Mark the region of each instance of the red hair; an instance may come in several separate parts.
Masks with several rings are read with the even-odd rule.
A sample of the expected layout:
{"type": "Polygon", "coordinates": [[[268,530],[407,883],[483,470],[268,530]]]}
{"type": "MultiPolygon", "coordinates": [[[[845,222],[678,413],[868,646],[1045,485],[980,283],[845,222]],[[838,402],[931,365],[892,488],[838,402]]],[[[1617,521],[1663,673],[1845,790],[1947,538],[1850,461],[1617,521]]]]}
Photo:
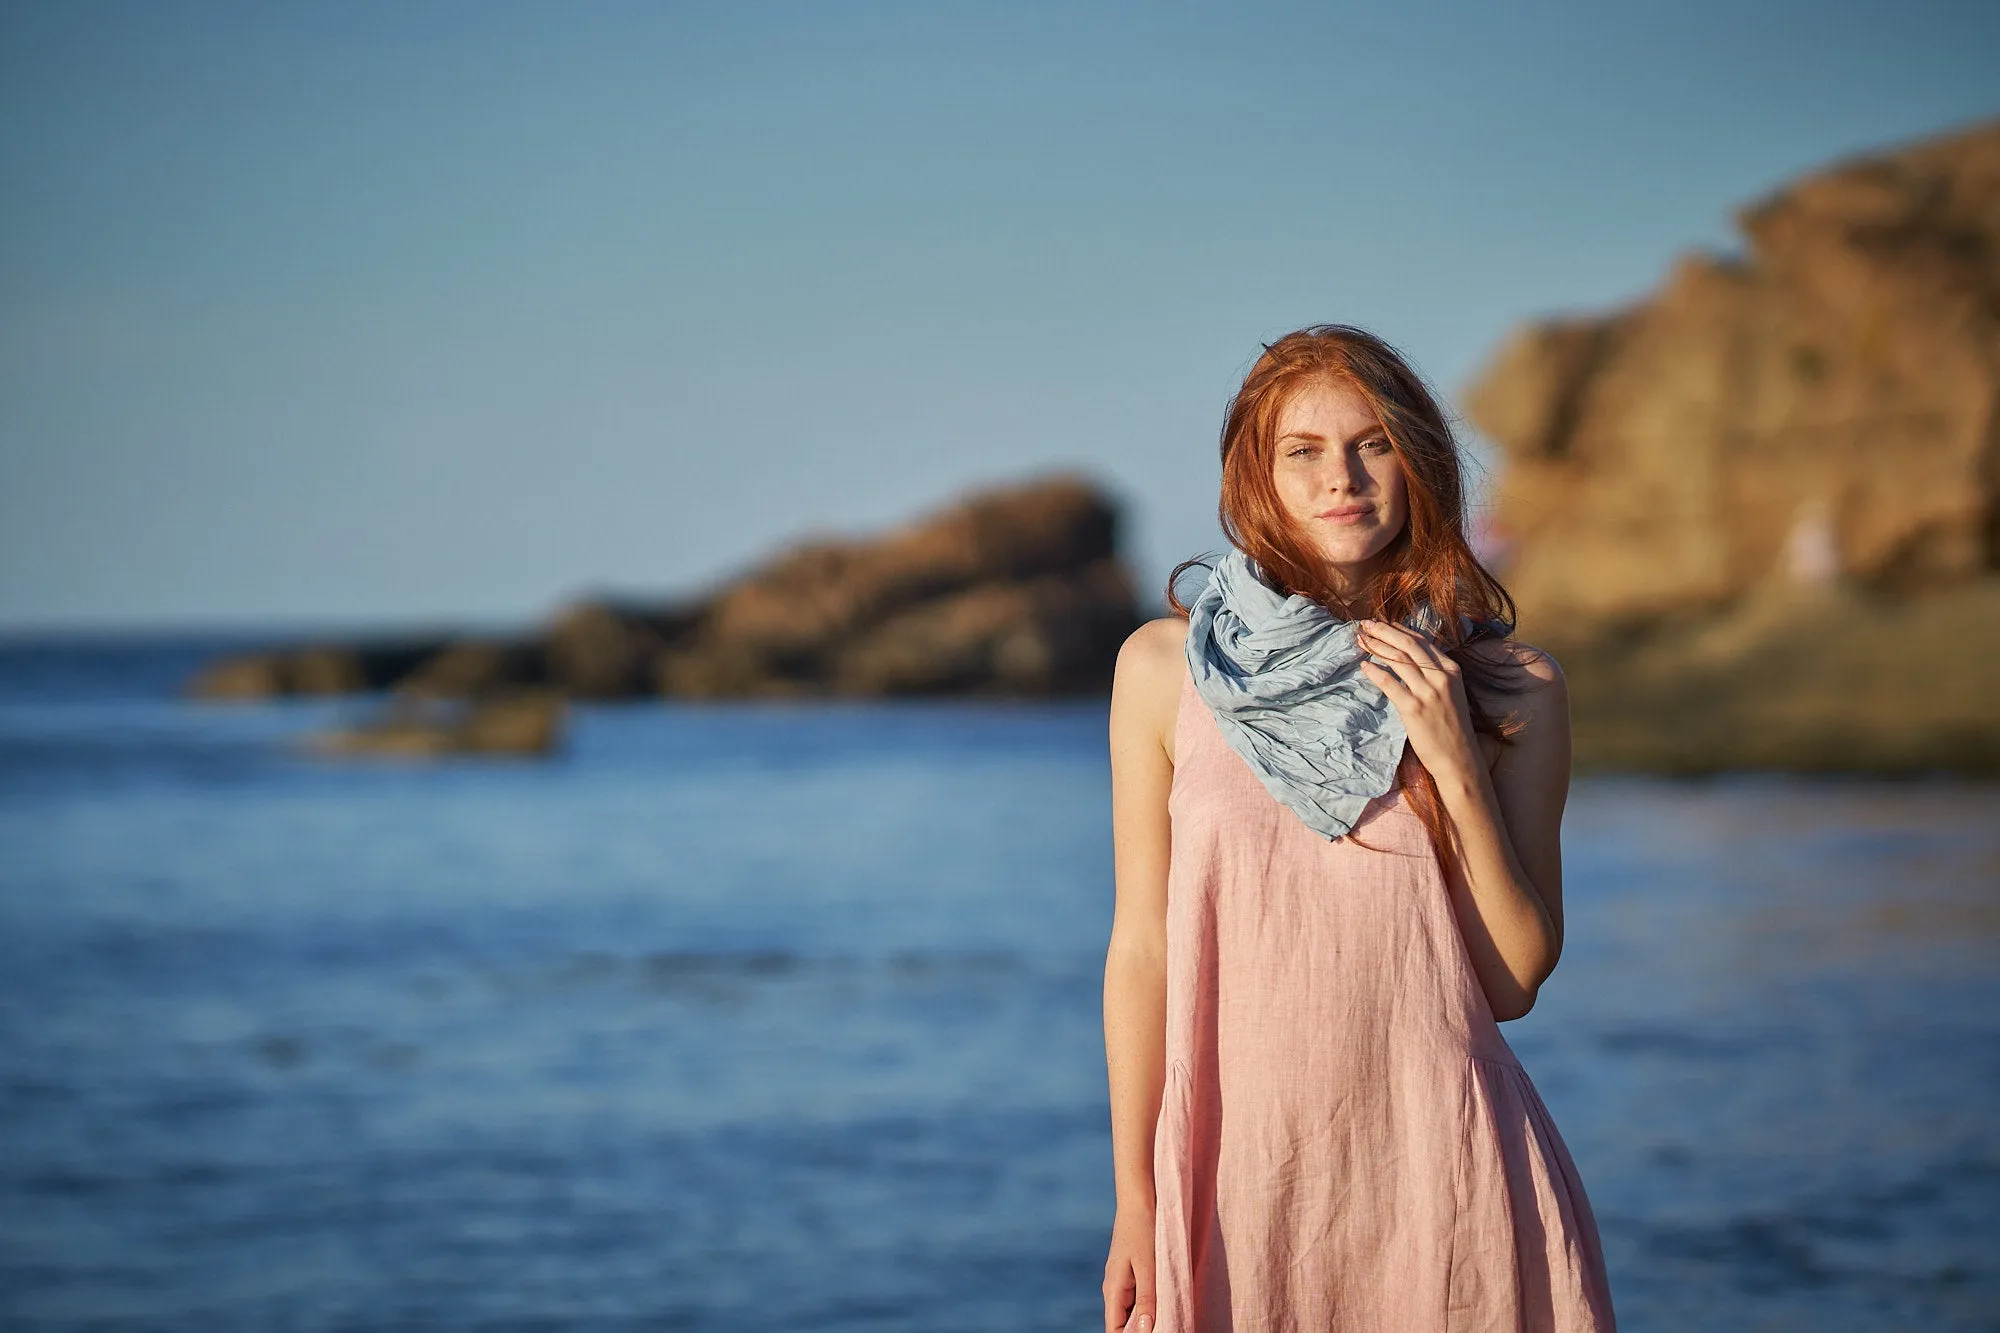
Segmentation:
{"type": "MultiPolygon", "coordinates": [[[[1368,618],[1397,623],[1425,603],[1437,613],[1436,641],[1459,665],[1467,684],[1494,694],[1516,693],[1528,687],[1486,656],[1464,651],[1474,642],[1509,639],[1517,622],[1514,600],[1474,553],[1468,538],[1461,449],[1439,401],[1401,353],[1377,336],[1350,325],[1322,324],[1295,331],[1266,346],[1228,405],[1220,441],[1222,473],[1219,515],[1224,534],[1283,591],[1310,597],[1344,619],[1368,618]],[[1289,518],[1274,481],[1277,423],[1287,401],[1308,384],[1329,382],[1351,388],[1369,403],[1406,478],[1407,520],[1379,555],[1374,572],[1357,597],[1340,597],[1311,539],[1289,518]]],[[[1434,776],[1406,749],[1397,778],[1429,832],[1447,876],[1463,868],[1434,776]]],[[[1470,687],[1467,692],[1475,730],[1509,743],[1520,725],[1490,713],[1470,687]]],[[[1167,581],[1167,602],[1178,616],[1189,614],[1174,586],[1188,569],[1207,563],[1198,557],[1178,564],[1167,581]]]]}

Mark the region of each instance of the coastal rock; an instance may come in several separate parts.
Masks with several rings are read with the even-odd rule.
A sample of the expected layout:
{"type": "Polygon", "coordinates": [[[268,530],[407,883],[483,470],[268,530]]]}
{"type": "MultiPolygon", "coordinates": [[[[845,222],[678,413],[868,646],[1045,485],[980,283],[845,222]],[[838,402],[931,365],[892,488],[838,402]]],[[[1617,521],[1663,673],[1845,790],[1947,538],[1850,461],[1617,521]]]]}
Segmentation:
{"type": "Polygon", "coordinates": [[[1495,519],[1511,544],[1507,577],[1527,616],[1543,619],[1718,606],[1743,594],[1782,564],[1786,539],[1803,511],[1826,512],[1837,575],[1888,590],[1914,590],[1977,577],[1995,568],[2000,529],[2000,121],[1893,152],[1846,162],[1781,190],[1738,214],[1750,246],[1742,258],[1687,255],[1653,298],[1601,317],[1561,319],[1525,328],[1502,347],[1466,396],[1470,416],[1505,454],[1494,490],[1495,519]]]}
{"type": "Polygon", "coordinates": [[[541,644],[529,636],[511,637],[471,637],[441,646],[393,682],[393,690],[399,695],[421,698],[461,698],[539,685],[547,678],[541,644]]]}
{"type": "Polygon", "coordinates": [[[1130,610],[1135,596],[1121,561],[1106,556],[1071,574],[1049,574],[1022,581],[988,584],[906,609],[834,653],[830,677],[835,692],[854,695],[971,693],[1030,695],[1089,691],[1103,686],[1109,658],[1137,623],[1130,610]]]}
{"type": "Polygon", "coordinates": [[[215,700],[257,699],[284,695],[340,695],[386,688],[445,647],[447,640],[433,635],[364,640],[360,642],[312,644],[232,655],[207,665],[188,682],[184,691],[193,697],[215,700]]]}
{"type": "Polygon", "coordinates": [[[1538,640],[1553,646],[1568,679],[1576,762],[1583,768],[1698,774],[1740,769],[1915,775],[1946,772],[1972,776],[2000,776],[2000,712],[1992,692],[1993,663],[2000,658],[2000,576],[1957,583],[1917,597],[1872,591],[1853,586],[1773,582],[1757,589],[1721,614],[1651,616],[1583,641],[1538,640]]]}
{"type": "Polygon", "coordinates": [[[695,596],[657,602],[585,597],[569,603],[538,631],[510,636],[449,636],[387,652],[383,645],[312,644],[231,658],[210,666],[190,687],[205,698],[238,698],[387,689],[411,699],[481,698],[501,692],[543,688],[575,699],[615,699],[657,694],[688,697],[953,694],[1045,695],[1104,692],[1122,640],[1140,621],[1134,589],[1116,548],[1117,506],[1082,477],[1060,474],[971,496],[923,519],[869,539],[813,538],[695,596]]]}
{"type": "Polygon", "coordinates": [[[562,696],[549,690],[518,690],[490,696],[473,702],[395,698],[380,714],[358,725],[309,735],[303,745],[308,752],[323,756],[376,756],[406,758],[432,758],[456,755],[544,756],[559,748],[567,706],[562,696]]]}
{"type": "Polygon", "coordinates": [[[1579,763],[1687,771],[1742,767],[2000,771],[2000,705],[1990,691],[2000,599],[2000,121],[1894,151],[1845,161],[1784,188],[1739,212],[1748,248],[1740,258],[1686,255],[1653,297],[1605,315],[1547,320],[1513,334],[1467,393],[1468,413],[1503,453],[1492,499],[1506,582],[1521,606],[1520,636],[1555,651],[1569,681],[1579,763]]]}
{"type": "Polygon", "coordinates": [[[1133,586],[1116,551],[1117,510],[1097,490],[1076,477],[1054,477],[1014,489],[985,493],[872,541],[812,541],[793,548],[716,593],[680,644],[661,655],[661,691],[674,695],[767,694],[1054,694],[1104,691],[1121,642],[1140,621],[1133,586]]]}
{"type": "Polygon", "coordinates": [[[654,683],[656,659],[671,637],[654,615],[638,608],[625,608],[608,601],[577,601],[559,611],[538,644],[545,682],[574,698],[608,699],[629,697],[649,691],[654,683]]]}

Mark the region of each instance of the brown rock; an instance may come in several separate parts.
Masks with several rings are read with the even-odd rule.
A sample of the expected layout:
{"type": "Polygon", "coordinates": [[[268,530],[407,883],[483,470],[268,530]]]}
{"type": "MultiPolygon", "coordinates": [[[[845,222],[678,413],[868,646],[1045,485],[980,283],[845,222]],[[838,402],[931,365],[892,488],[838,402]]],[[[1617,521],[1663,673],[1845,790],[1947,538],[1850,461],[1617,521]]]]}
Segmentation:
{"type": "Polygon", "coordinates": [[[620,698],[649,692],[655,682],[657,658],[666,641],[642,616],[601,601],[579,601],[561,610],[543,637],[541,647],[548,682],[573,697],[597,699],[620,698]]]}
{"type": "Polygon", "coordinates": [[[1513,335],[1468,393],[1468,411],[1504,452],[1493,498],[1524,637],[1551,649],[1566,667],[1579,763],[1686,771],[1755,767],[2000,772],[2000,703],[1990,687],[2000,637],[2000,197],[2000,120],[1898,151],[1849,161],[1776,192],[1738,215],[1751,245],[1743,260],[1688,255],[1651,299],[1600,317],[1547,321],[1513,335]]]}
{"type": "Polygon", "coordinates": [[[540,644],[529,638],[500,638],[474,637],[444,646],[419,663],[392,686],[398,695],[432,698],[471,697],[540,684],[545,679],[544,660],[540,644]]]}
{"type": "Polygon", "coordinates": [[[427,636],[414,638],[372,639],[349,644],[312,644],[232,655],[207,665],[186,685],[186,692],[193,697],[215,700],[247,700],[289,695],[338,695],[385,688],[444,646],[442,637],[427,636]]]}
{"type": "Polygon", "coordinates": [[[955,693],[1036,695],[1107,689],[1118,646],[1139,620],[1131,582],[1116,554],[1117,512],[1101,493],[1078,477],[1057,476],[1012,489],[985,493],[872,541],[817,540],[794,547],[719,592],[682,646],[662,654],[657,680],[670,696],[955,693]]]}
{"type": "Polygon", "coordinates": [[[284,661],[278,653],[232,656],[208,664],[187,684],[185,692],[192,697],[214,700],[246,700],[270,698],[286,692],[284,661]]]}
{"type": "Polygon", "coordinates": [[[1114,553],[1116,514],[1107,500],[1079,477],[1055,477],[1025,486],[978,495],[929,518],[868,541],[815,541],[793,548],[720,593],[706,619],[705,634],[712,639],[761,648],[780,660],[796,652],[813,659],[829,643],[901,609],[985,583],[1016,581],[1073,570],[1114,553]]]}
{"type": "Polygon", "coordinates": [[[861,695],[984,693],[1031,696],[1086,692],[1104,685],[1106,666],[1135,625],[1129,609],[1135,599],[1121,561],[1105,557],[1073,575],[1046,575],[1030,580],[986,584],[903,611],[841,649],[831,662],[831,686],[839,693],[861,695]]]}
{"type": "Polygon", "coordinates": [[[357,726],[318,733],[306,738],[303,746],[311,753],[327,757],[372,756],[431,758],[454,755],[541,756],[555,751],[560,741],[567,707],[561,695],[549,690],[521,690],[466,703],[442,704],[406,696],[397,698],[379,715],[357,726]]]}
{"type": "Polygon", "coordinates": [[[1687,256],[1652,300],[1601,318],[1560,320],[1524,330],[1506,344],[1467,395],[1470,414],[1506,456],[1494,493],[1497,521],[1512,543],[1507,582],[1523,605],[1524,628],[1536,620],[1719,605],[1746,592],[1780,565],[1785,537],[1803,506],[1827,506],[1840,574],[1880,588],[1919,588],[1977,577],[1996,566],[2000,518],[2000,121],[1890,154],[1852,161],[1785,189],[1740,213],[1751,248],[1743,261],[1687,256]]]}
{"type": "Polygon", "coordinates": [[[1837,585],[1822,587],[1775,581],[1757,589],[1722,614],[1682,613],[1609,624],[1592,640],[1565,642],[1557,651],[1568,679],[1576,759],[1581,767],[1696,773],[1745,768],[1909,774],[1931,772],[2000,776],[2000,715],[1992,691],[1993,663],[2000,658],[2000,577],[1986,577],[1912,597],[1837,585]]]}
{"type": "Polygon", "coordinates": [[[815,538],[697,597],[654,603],[595,598],[574,600],[536,634],[398,644],[394,656],[379,645],[310,645],[229,659],[209,667],[194,687],[214,698],[389,689],[409,699],[475,698],[541,686],[578,699],[613,699],[660,693],[677,696],[969,693],[1046,694],[1106,690],[1118,647],[1139,619],[1132,587],[1116,554],[1117,509],[1082,477],[1058,475],[973,496],[930,517],[871,539],[815,538]]]}

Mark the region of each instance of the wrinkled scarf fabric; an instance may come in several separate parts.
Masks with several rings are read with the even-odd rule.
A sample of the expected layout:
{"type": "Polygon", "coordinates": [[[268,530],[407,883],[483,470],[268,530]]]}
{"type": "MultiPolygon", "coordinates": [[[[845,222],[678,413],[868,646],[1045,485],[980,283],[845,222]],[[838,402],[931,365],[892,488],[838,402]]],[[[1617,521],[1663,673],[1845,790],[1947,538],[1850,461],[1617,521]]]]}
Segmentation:
{"type": "MultiPolygon", "coordinates": [[[[1249,556],[1233,548],[1221,559],[1207,586],[1190,607],[1185,651],[1195,688],[1214,713],[1223,736],[1271,794],[1320,835],[1335,840],[1349,832],[1368,802],[1391,791],[1406,739],[1405,725],[1387,695],[1358,668],[1368,655],[1358,645],[1356,627],[1307,596],[1282,594],[1264,581],[1249,556]]],[[[1403,621],[1411,628],[1434,634],[1440,618],[1425,605],[1403,621]]]]}

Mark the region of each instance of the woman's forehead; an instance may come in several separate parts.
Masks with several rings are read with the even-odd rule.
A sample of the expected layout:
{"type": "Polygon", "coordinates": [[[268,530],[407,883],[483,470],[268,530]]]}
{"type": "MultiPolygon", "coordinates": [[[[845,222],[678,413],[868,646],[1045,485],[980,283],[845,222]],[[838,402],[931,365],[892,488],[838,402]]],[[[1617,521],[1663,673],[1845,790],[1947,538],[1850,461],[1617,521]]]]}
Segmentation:
{"type": "Polygon", "coordinates": [[[1344,438],[1353,432],[1379,424],[1376,414],[1366,397],[1349,382],[1321,377],[1296,386],[1280,404],[1276,424],[1279,435],[1296,432],[1344,438]]]}

